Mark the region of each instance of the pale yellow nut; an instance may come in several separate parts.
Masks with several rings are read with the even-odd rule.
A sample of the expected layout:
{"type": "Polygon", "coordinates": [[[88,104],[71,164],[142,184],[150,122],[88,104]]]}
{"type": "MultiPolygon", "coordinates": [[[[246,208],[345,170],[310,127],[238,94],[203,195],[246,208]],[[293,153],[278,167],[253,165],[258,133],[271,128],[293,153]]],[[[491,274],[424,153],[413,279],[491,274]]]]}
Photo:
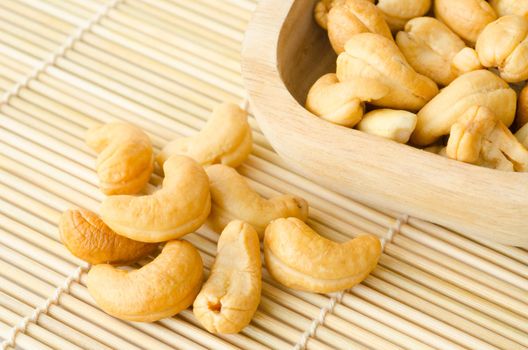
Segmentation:
{"type": "Polygon", "coordinates": [[[208,225],[217,232],[221,232],[225,228],[227,224],[233,220],[238,219],[248,223],[258,232],[260,238],[262,238],[266,226],[274,219],[286,217],[296,217],[304,221],[308,218],[308,203],[302,198],[291,195],[282,195],[266,199],[262,197],[250,187],[244,177],[237,173],[235,169],[222,165],[213,165],[206,169],[210,181],[210,185],[212,205],[211,212],[207,220],[208,225]]]}
{"type": "Polygon", "coordinates": [[[517,15],[507,15],[500,18],[486,26],[477,40],[476,49],[479,58],[483,66],[488,67],[497,67],[502,78],[508,82],[519,82],[528,78],[528,19],[517,15]]]}
{"type": "Polygon", "coordinates": [[[521,128],[528,123],[528,85],[526,85],[521,91],[518,96],[517,115],[515,121],[516,128],[519,129],[521,128]]]}
{"type": "MultiPolygon", "coordinates": [[[[314,18],[318,25],[327,31],[328,14],[333,6],[342,4],[348,0],[319,0],[314,7],[314,18]]],[[[367,0],[369,2],[373,4],[374,0],[367,0]]]]}
{"type": "Polygon", "coordinates": [[[523,16],[528,18],[528,0],[490,0],[489,2],[490,4],[497,14],[497,15],[501,17],[507,15],[516,15],[523,16]]]}
{"type": "Polygon", "coordinates": [[[439,94],[420,110],[417,115],[418,119],[416,128],[411,138],[413,144],[423,146],[432,144],[442,136],[449,134],[451,127],[466,110],[475,105],[489,107],[493,112],[505,125],[510,126],[514,119],[516,107],[516,92],[503,80],[488,70],[477,70],[463,75],[454,80],[451,84],[442,90],[439,94]]]}
{"type": "Polygon", "coordinates": [[[362,120],[357,126],[358,130],[374,135],[389,139],[401,143],[407,143],[411,135],[415,128],[417,120],[416,114],[402,110],[379,109],[367,113],[362,120]]]}
{"type": "Polygon", "coordinates": [[[287,287],[300,290],[321,293],[328,293],[350,288],[362,281],[376,266],[381,254],[381,245],[379,239],[372,235],[363,235],[342,244],[331,241],[319,235],[303,222],[295,218],[273,220],[266,230],[264,241],[264,250],[266,266],[272,277],[287,287]]]}
{"type": "Polygon", "coordinates": [[[249,324],[260,302],[262,285],[261,276],[261,261],[259,237],[256,232],[249,224],[236,220],[228,224],[220,236],[217,247],[217,254],[209,276],[195,300],[193,306],[193,312],[200,323],[211,333],[238,333],[249,324]]]}
{"type": "Polygon", "coordinates": [[[496,13],[490,5],[484,0],[434,0],[434,9],[435,17],[444,23],[459,36],[471,45],[475,44],[480,34],[486,25],[494,21],[497,17],[496,13]]]}
{"type": "Polygon", "coordinates": [[[453,81],[457,76],[470,70],[480,69],[480,63],[474,50],[467,48],[464,42],[444,24],[436,19],[431,17],[420,17],[410,20],[405,27],[405,31],[400,31],[396,37],[396,43],[409,63],[417,72],[430,78],[440,85],[447,85],[453,81]]]}
{"type": "Polygon", "coordinates": [[[175,240],[167,243],[160,254],[151,262],[137,270],[130,271],[118,269],[110,265],[104,264],[93,266],[89,272],[87,286],[89,292],[99,307],[107,313],[115,317],[125,320],[139,322],[153,322],[176,314],[190,306],[198,293],[202,284],[203,274],[203,264],[198,250],[188,242],[175,240]]]}
{"type": "Polygon", "coordinates": [[[235,104],[231,103],[223,103],[215,107],[210,118],[204,127],[200,132],[193,136],[185,138],[179,138],[167,144],[158,155],[156,159],[161,167],[170,156],[177,154],[188,156],[204,166],[219,163],[231,166],[236,167],[243,163],[252,151],[252,132],[247,119],[248,113],[235,104]]]}
{"type": "Polygon", "coordinates": [[[345,46],[346,51],[339,55],[337,61],[337,78],[342,82],[356,78],[366,78],[376,80],[389,88],[389,93],[383,97],[372,101],[373,105],[389,108],[417,111],[438,93],[438,87],[431,79],[416,72],[406,60],[395,42],[377,34],[367,33],[361,33],[352,37],[345,46]]]}
{"type": "Polygon", "coordinates": [[[86,136],[86,144],[98,153],[96,168],[99,179],[99,185],[102,192],[108,195],[121,194],[135,194],[141,191],[149,181],[153,168],[153,151],[151,142],[148,136],[142,130],[131,124],[119,122],[115,122],[94,127],[88,130],[86,136]]]}
{"type": "Polygon", "coordinates": [[[209,187],[209,181],[203,167],[190,158],[176,155],[169,158],[164,165],[165,177],[163,181],[162,188],[150,195],[140,196],[131,196],[125,195],[106,197],[101,206],[101,216],[105,223],[116,232],[131,239],[146,242],[161,242],[178,238],[199,228],[205,221],[209,214],[211,205],[209,187]]]}
{"type": "Polygon", "coordinates": [[[157,244],[138,242],[119,235],[114,232],[94,213],[90,211],[82,209],[70,209],[62,213],[59,223],[60,238],[63,243],[73,255],[92,264],[108,263],[118,265],[123,265],[134,262],[154,252],[157,248],[157,244]]]}
{"type": "Polygon", "coordinates": [[[310,89],[307,96],[306,107],[309,111],[323,119],[342,126],[353,127],[360,121],[364,113],[364,102],[368,102],[379,99],[389,93],[389,88],[376,80],[365,78],[352,78],[343,82],[339,82],[335,73],[328,73],[319,78],[310,89]]]}
{"type": "Polygon", "coordinates": [[[526,148],[528,148],[528,124],[525,124],[524,126],[515,133],[515,136],[520,143],[526,148]]]}
{"type": "Polygon", "coordinates": [[[430,0],[378,0],[377,6],[383,13],[385,19],[392,31],[396,32],[403,29],[408,21],[417,17],[423,16],[428,12],[431,7],[432,1],[430,0]]]}

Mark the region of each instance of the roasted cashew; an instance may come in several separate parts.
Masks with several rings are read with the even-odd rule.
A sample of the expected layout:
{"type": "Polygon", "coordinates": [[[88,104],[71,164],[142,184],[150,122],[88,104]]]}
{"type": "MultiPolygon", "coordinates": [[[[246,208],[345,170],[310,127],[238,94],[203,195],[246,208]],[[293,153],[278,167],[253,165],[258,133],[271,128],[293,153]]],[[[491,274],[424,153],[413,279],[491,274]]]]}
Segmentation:
{"type": "Polygon", "coordinates": [[[155,251],[158,245],[149,243],[138,242],[119,235],[114,232],[94,213],[90,211],[82,209],[71,209],[64,212],[61,216],[59,224],[60,239],[73,255],[92,264],[108,263],[112,264],[121,265],[134,262],[155,251]]]}
{"type": "Polygon", "coordinates": [[[239,219],[250,224],[259,233],[259,237],[262,238],[266,226],[274,219],[286,217],[296,217],[304,221],[308,218],[308,204],[304,199],[290,195],[281,195],[267,200],[263,198],[248,185],[247,181],[234,169],[221,164],[211,166],[206,169],[210,181],[211,201],[212,201],[211,212],[207,222],[216,232],[221,232],[228,223],[235,219],[239,219]]]}
{"type": "Polygon", "coordinates": [[[333,292],[349,288],[361,282],[376,266],[381,254],[381,245],[379,239],[372,235],[364,235],[340,244],[329,240],[320,236],[302,221],[296,218],[274,220],[266,229],[264,241],[264,252],[267,269],[273,277],[282,284],[290,288],[312,292],[325,293],[333,292]]]}
{"type": "Polygon", "coordinates": [[[516,15],[523,16],[528,18],[528,0],[490,0],[489,2],[490,4],[500,18],[501,17],[507,15],[516,15]]]}
{"type": "Polygon", "coordinates": [[[357,129],[366,133],[382,137],[401,143],[407,143],[411,135],[415,128],[417,120],[416,114],[402,110],[380,109],[368,112],[357,126],[357,129]]]}
{"type": "Polygon", "coordinates": [[[461,38],[473,45],[475,44],[479,35],[486,25],[494,21],[497,17],[496,13],[490,5],[484,0],[434,0],[434,7],[435,17],[443,22],[461,38]]]}
{"type": "Polygon", "coordinates": [[[526,85],[521,91],[518,96],[517,115],[515,120],[516,128],[519,129],[521,128],[528,123],[528,85],[526,85]]]}
{"type": "Polygon", "coordinates": [[[526,58],[528,55],[528,19],[524,17],[515,15],[506,15],[487,25],[478,38],[476,45],[476,49],[480,60],[483,66],[488,67],[497,67],[502,78],[508,82],[519,82],[528,78],[528,61],[526,58]]]}
{"type": "Polygon", "coordinates": [[[201,166],[189,157],[175,155],[169,158],[164,165],[165,178],[161,189],[150,195],[140,196],[134,196],[124,195],[107,197],[103,202],[101,208],[101,217],[107,225],[119,234],[138,241],[147,242],[160,242],[178,238],[199,228],[205,221],[209,214],[211,205],[208,178],[202,166],[201,166]]]}
{"type": "Polygon", "coordinates": [[[328,73],[319,78],[310,89],[307,96],[306,107],[312,113],[326,120],[336,124],[351,127],[355,126],[363,116],[365,107],[363,103],[379,99],[389,93],[389,88],[381,83],[373,79],[363,78],[352,78],[343,82],[339,82],[335,73],[328,73]]]}
{"type": "Polygon", "coordinates": [[[403,29],[408,21],[417,17],[423,16],[428,12],[431,7],[432,0],[378,0],[377,6],[382,12],[391,30],[395,32],[403,29]]]}
{"type": "Polygon", "coordinates": [[[346,51],[339,55],[337,61],[337,76],[340,82],[344,82],[350,79],[359,77],[377,80],[389,88],[389,93],[382,98],[372,101],[372,104],[382,107],[417,111],[438,93],[438,87],[431,79],[416,72],[408,63],[395,42],[377,34],[367,33],[361,33],[352,37],[345,46],[346,51]]]}
{"type": "Polygon", "coordinates": [[[436,19],[431,17],[421,17],[410,20],[405,26],[405,30],[398,33],[396,37],[396,43],[410,64],[417,72],[430,78],[440,85],[447,85],[458,76],[469,71],[483,68],[482,67],[475,50],[466,47],[465,43],[444,24],[436,19]]]}
{"type": "Polygon", "coordinates": [[[153,169],[153,151],[151,142],[148,136],[140,129],[128,123],[116,122],[95,127],[89,130],[86,135],[86,141],[87,145],[99,153],[96,167],[99,179],[99,184],[102,192],[108,195],[119,194],[135,194],[142,190],[149,180],[153,169]]]}
{"type": "Polygon", "coordinates": [[[515,116],[516,104],[516,93],[506,82],[493,73],[486,70],[478,70],[462,75],[456,79],[419,111],[417,125],[411,139],[413,144],[421,146],[430,145],[442,136],[449,134],[451,127],[466,110],[472,106],[477,105],[488,107],[507,126],[511,125],[515,116]]]}
{"type": "Polygon", "coordinates": [[[447,147],[447,154],[450,158],[473,164],[478,164],[496,169],[508,171],[519,171],[524,172],[528,171],[528,151],[519,142],[506,126],[502,122],[497,120],[494,114],[489,108],[480,106],[473,106],[464,113],[452,127],[447,147]]]}
{"type": "Polygon", "coordinates": [[[248,224],[237,220],[229,223],[220,236],[217,247],[217,254],[208,279],[203,286],[193,305],[193,312],[201,324],[211,333],[237,333],[249,324],[260,302],[261,290],[261,262],[259,237],[254,229],[248,224]]]}
{"type": "Polygon", "coordinates": [[[515,134],[515,136],[520,143],[526,148],[528,149],[528,124],[525,124],[523,127],[518,130],[515,134]]]}
{"type": "Polygon", "coordinates": [[[106,264],[96,265],[92,267],[88,274],[87,288],[89,292],[99,307],[112,316],[126,320],[140,322],[153,322],[176,314],[190,306],[198,293],[202,284],[203,272],[203,263],[196,247],[185,241],[174,240],[167,243],[160,254],[151,262],[137,270],[131,271],[122,270],[106,264]]]}
{"type": "Polygon", "coordinates": [[[158,155],[156,159],[161,167],[170,156],[177,154],[184,155],[192,158],[204,166],[219,163],[231,166],[236,167],[245,161],[251,152],[252,148],[252,131],[247,119],[247,113],[234,103],[224,103],[215,107],[210,118],[204,127],[200,132],[193,136],[185,138],[180,138],[168,143],[158,155]]]}

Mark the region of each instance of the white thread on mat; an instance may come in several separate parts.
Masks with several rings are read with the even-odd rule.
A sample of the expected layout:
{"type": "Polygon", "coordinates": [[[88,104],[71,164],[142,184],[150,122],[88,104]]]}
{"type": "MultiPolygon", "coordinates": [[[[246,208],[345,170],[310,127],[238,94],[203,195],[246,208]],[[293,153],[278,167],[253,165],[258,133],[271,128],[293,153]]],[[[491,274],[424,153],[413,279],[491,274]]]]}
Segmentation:
{"type": "MultiPolygon", "coordinates": [[[[345,294],[349,290],[344,290],[337,293],[333,293],[325,306],[321,308],[318,317],[314,318],[311,323],[309,328],[302,334],[298,342],[294,345],[293,350],[304,350],[310,338],[315,336],[318,327],[324,325],[327,315],[332,313],[336,305],[340,304],[345,294]]],[[[388,230],[386,237],[380,239],[383,251],[387,242],[391,242],[394,236],[400,232],[402,226],[406,224],[409,219],[409,215],[405,214],[397,218],[393,225],[388,230]]]]}
{"type": "Polygon", "coordinates": [[[18,322],[10,331],[7,337],[0,345],[0,350],[5,350],[10,347],[15,348],[16,338],[19,333],[25,333],[29,324],[32,323],[37,323],[40,315],[48,313],[50,306],[58,304],[60,298],[63,293],[68,293],[73,282],[79,282],[81,277],[82,273],[88,270],[90,265],[80,266],[76,269],[64,280],[63,284],[55,289],[53,294],[49,298],[45,300],[44,304],[35,308],[32,313],[18,322]]]}

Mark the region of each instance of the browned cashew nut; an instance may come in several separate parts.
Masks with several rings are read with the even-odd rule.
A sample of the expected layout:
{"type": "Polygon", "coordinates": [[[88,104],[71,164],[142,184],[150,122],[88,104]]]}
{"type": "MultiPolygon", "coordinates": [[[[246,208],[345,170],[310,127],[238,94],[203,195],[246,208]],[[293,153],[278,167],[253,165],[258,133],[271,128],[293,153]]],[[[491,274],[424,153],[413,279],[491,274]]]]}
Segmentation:
{"type": "Polygon", "coordinates": [[[383,97],[372,101],[374,105],[387,108],[417,111],[438,93],[438,87],[431,79],[416,72],[409,64],[397,46],[395,42],[377,34],[367,33],[362,33],[354,36],[345,45],[346,51],[339,55],[337,61],[337,76],[340,82],[344,82],[353,78],[367,78],[377,80],[389,88],[389,93],[383,97]]]}
{"type": "Polygon", "coordinates": [[[86,141],[87,145],[99,153],[96,167],[98,174],[100,187],[102,192],[108,195],[121,194],[135,194],[142,190],[148,182],[153,169],[153,151],[151,142],[149,138],[142,130],[131,124],[119,122],[115,122],[95,127],[89,130],[86,135],[86,141]]]}
{"type": "Polygon", "coordinates": [[[246,180],[234,169],[220,164],[211,166],[206,169],[210,182],[212,206],[210,215],[207,222],[216,232],[221,232],[228,223],[235,219],[239,219],[252,225],[259,234],[261,238],[266,227],[272,220],[283,217],[296,217],[304,221],[308,218],[308,204],[304,199],[290,195],[281,195],[267,200],[262,197],[250,187],[246,180]]]}
{"type": "Polygon", "coordinates": [[[391,30],[395,32],[403,29],[408,21],[417,17],[424,16],[429,10],[431,6],[432,0],[378,0],[377,6],[382,12],[391,30]]]}
{"type": "Polygon", "coordinates": [[[447,147],[447,154],[450,158],[474,164],[478,164],[496,169],[508,171],[517,171],[524,172],[528,171],[528,152],[502,122],[497,120],[494,114],[489,108],[480,106],[473,106],[464,113],[452,127],[447,147]]]}
{"type": "Polygon", "coordinates": [[[489,2],[499,17],[507,15],[516,15],[523,16],[528,18],[528,0],[490,0],[489,2]]]}
{"type": "Polygon", "coordinates": [[[309,111],[323,119],[342,126],[353,127],[360,121],[364,113],[364,102],[367,102],[379,99],[389,93],[389,88],[376,80],[364,78],[352,78],[343,82],[339,82],[335,73],[329,73],[324,75],[316,81],[307,94],[306,107],[309,111]]]}
{"type": "Polygon", "coordinates": [[[203,272],[203,264],[200,255],[195,247],[188,242],[175,240],[167,243],[160,254],[151,262],[137,270],[131,271],[122,270],[106,264],[96,265],[92,267],[88,274],[87,288],[89,292],[99,307],[112,316],[126,320],[140,322],[153,322],[176,314],[190,306],[198,293],[202,284],[203,272]]]}
{"type": "Polygon", "coordinates": [[[375,268],[381,255],[381,245],[379,239],[372,235],[364,235],[340,244],[329,240],[319,235],[303,222],[296,218],[288,218],[272,221],[266,230],[264,241],[264,252],[267,269],[274,278],[282,284],[293,289],[322,293],[328,293],[350,288],[359,283],[375,268]]]}
{"type": "Polygon", "coordinates": [[[243,163],[252,151],[252,131],[247,119],[249,114],[234,103],[223,103],[215,107],[210,118],[205,126],[200,132],[193,136],[185,138],[179,138],[167,144],[158,155],[156,159],[161,167],[171,155],[184,155],[192,158],[200,164],[204,166],[219,163],[231,166],[236,167],[243,163]]]}
{"type": "Polygon", "coordinates": [[[108,263],[110,264],[123,265],[134,262],[154,252],[158,245],[148,243],[138,242],[119,235],[114,232],[94,213],[90,211],[82,209],[71,209],[64,212],[61,216],[59,224],[59,229],[61,240],[72,254],[92,264],[108,263]]]}
{"type": "Polygon", "coordinates": [[[209,181],[203,167],[188,157],[175,155],[169,158],[164,165],[165,177],[163,181],[162,188],[150,195],[140,196],[132,196],[124,195],[107,197],[103,202],[101,208],[101,216],[105,223],[116,232],[131,239],[144,242],[161,242],[178,238],[199,228],[205,221],[210,211],[210,202],[209,181]]]}
{"type": "Polygon", "coordinates": [[[520,143],[526,148],[528,149],[528,124],[525,124],[523,127],[518,130],[515,134],[515,136],[520,143]]]}
{"type": "Polygon", "coordinates": [[[237,333],[249,324],[260,302],[261,290],[261,267],[260,244],[256,231],[248,224],[237,220],[228,224],[218,240],[217,253],[210,275],[193,304],[193,312],[202,325],[211,333],[237,333]]]}

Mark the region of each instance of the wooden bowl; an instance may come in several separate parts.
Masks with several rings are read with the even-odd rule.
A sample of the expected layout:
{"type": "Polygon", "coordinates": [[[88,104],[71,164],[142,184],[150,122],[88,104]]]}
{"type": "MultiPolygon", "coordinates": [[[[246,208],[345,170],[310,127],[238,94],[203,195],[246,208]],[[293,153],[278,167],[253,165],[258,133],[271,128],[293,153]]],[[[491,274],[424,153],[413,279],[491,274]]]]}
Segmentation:
{"type": "Polygon", "coordinates": [[[243,51],[243,77],[250,96],[252,107],[261,128],[276,151],[288,162],[306,177],[334,190],[371,205],[391,209],[436,223],[468,235],[474,235],[505,244],[528,247],[528,174],[503,172],[461,163],[405,145],[329,123],[314,116],[303,107],[308,89],[323,73],[335,71],[335,56],[329,44],[326,34],[313,20],[314,0],[261,0],[247,31],[243,51]]]}

